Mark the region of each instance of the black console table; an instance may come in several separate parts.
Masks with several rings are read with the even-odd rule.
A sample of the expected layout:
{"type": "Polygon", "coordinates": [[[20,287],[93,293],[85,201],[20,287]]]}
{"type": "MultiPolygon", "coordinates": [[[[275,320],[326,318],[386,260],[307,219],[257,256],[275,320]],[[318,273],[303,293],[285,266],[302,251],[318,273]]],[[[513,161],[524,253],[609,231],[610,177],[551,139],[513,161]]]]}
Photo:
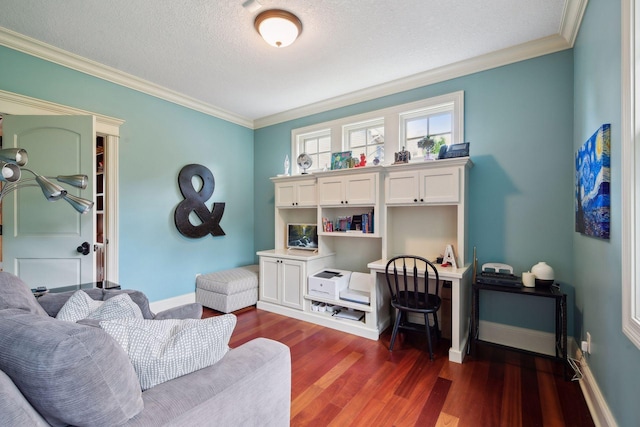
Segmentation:
{"type": "MultiPolygon", "coordinates": [[[[472,286],[472,301],[471,349],[473,355],[475,351],[476,344],[482,341],[479,338],[479,294],[481,290],[508,293],[520,295],[547,298],[551,298],[555,300],[555,359],[561,361],[563,365],[565,379],[567,379],[567,309],[566,294],[562,293],[557,286],[552,286],[547,288],[535,287],[517,287],[493,285],[474,283],[472,286]]],[[[535,353],[544,357],[548,357],[550,355],[535,353]]]]}
{"type": "Polygon", "coordinates": [[[102,281],[98,282],[91,282],[80,284],[60,287],[48,289],[48,292],[55,293],[59,293],[63,292],[90,289],[94,288],[113,289],[121,289],[120,285],[116,283],[109,281],[102,281]]]}

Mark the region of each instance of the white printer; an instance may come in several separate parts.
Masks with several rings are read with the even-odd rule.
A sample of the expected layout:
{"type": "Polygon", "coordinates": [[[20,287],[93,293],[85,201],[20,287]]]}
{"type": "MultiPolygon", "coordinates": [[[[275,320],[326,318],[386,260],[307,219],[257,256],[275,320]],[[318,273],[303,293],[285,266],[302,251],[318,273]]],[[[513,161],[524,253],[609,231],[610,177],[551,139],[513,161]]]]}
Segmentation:
{"type": "Polygon", "coordinates": [[[335,269],[326,269],[309,276],[308,283],[309,295],[333,299],[339,299],[340,291],[348,288],[351,275],[351,271],[346,271],[335,269]]]}

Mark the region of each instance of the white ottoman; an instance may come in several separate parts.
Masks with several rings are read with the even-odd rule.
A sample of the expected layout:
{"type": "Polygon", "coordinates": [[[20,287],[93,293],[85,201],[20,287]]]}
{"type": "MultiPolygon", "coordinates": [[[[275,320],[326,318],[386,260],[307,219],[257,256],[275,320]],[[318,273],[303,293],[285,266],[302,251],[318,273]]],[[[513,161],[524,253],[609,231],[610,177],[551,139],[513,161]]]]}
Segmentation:
{"type": "Polygon", "coordinates": [[[211,308],[221,312],[227,313],[256,304],[258,299],[258,283],[259,265],[251,265],[247,266],[196,276],[196,302],[201,303],[203,306],[211,308]]]}

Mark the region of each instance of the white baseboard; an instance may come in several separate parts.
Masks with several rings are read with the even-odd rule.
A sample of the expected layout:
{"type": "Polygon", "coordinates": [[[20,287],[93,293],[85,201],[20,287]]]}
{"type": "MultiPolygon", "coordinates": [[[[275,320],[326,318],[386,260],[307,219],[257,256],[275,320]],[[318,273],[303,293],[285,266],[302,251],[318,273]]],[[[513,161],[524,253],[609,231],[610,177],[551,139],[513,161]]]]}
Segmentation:
{"type": "Polygon", "coordinates": [[[491,322],[481,320],[479,323],[479,339],[485,341],[543,354],[555,356],[555,334],[517,327],[491,322]]]}
{"type": "Polygon", "coordinates": [[[604,397],[599,389],[598,385],[589,368],[587,358],[582,358],[582,354],[576,343],[574,351],[570,354],[575,354],[575,359],[580,360],[580,364],[583,376],[583,378],[580,382],[580,386],[586,402],[588,406],[595,425],[598,427],[616,427],[617,424],[610,410],[604,397]]]}
{"type": "MultiPolygon", "coordinates": [[[[511,326],[492,322],[479,321],[480,330],[479,339],[485,341],[549,355],[555,355],[555,334],[511,326]]],[[[580,386],[594,422],[597,427],[616,427],[617,424],[589,368],[587,359],[582,359],[582,354],[574,338],[568,336],[568,355],[580,361],[583,377],[580,382],[580,386]]]]}
{"type": "Polygon", "coordinates": [[[150,303],[150,308],[153,313],[158,313],[171,308],[177,307],[181,305],[192,303],[196,302],[195,292],[186,294],[171,298],[150,303]]]}

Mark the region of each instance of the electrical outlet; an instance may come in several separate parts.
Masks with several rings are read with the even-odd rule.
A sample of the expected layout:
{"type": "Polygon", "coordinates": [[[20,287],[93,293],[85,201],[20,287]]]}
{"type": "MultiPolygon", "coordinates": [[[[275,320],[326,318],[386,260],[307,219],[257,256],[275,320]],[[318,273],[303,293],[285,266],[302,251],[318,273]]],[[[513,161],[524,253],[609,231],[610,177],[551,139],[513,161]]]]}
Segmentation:
{"type": "Polygon", "coordinates": [[[582,353],[588,353],[588,342],[584,340],[582,341],[581,342],[581,349],[582,353]]]}
{"type": "Polygon", "coordinates": [[[586,332],[587,344],[587,353],[591,354],[591,334],[588,332],[586,332]]]}

